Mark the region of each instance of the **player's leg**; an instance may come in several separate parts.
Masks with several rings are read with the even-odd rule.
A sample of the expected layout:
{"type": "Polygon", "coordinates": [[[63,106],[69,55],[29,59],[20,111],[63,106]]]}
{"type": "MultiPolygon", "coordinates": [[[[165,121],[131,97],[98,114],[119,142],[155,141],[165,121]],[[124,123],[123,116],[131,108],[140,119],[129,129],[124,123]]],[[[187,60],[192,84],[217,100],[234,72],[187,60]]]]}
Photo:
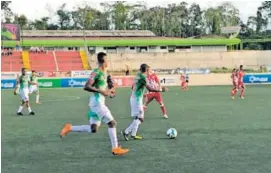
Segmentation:
{"type": "Polygon", "coordinates": [[[162,96],[161,93],[156,93],[155,99],[160,106],[162,113],[163,116],[166,120],[168,118],[166,108],[163,102],[162,96]]]}
{"type": "Polygon", "coordinates": [[[186,79],[185,86],[186,87],[184,87],[187,92],[189,88],[188,89],[188,85],[189,81],[187,80],[186,79]]]}
{"type": "Polygon", "coordinates": [[[146,94],[144,100],[144,107],[143,105],[144,111],[147,109],[147,105],[154,99],[153,95],[149,93],[150,94],[146,94]]]}
{"type": "Polygon", "coordinates": [[[231,94],[233,100],[235,96],[238,91],[238,86],[234,81],[233,83],[233,87],[231,93],[231,94]]]}
{"type": "Polygon", "coordinates": [[[241,87],[241,89],[240,98],[244,99],[245,87],[245,86],[242,82],[241,87]]]}
{"type": "Polygon", "coordinates": [[[106,105],[101,104],[97,106],[98,110],[96,112],[99,118],[101,118],[105,124],[106,123],[108,126],[108,134],[110,138],[112,149],[112,154],[117,155],[124,155],[128,153],[129,151],[129,149],[123,149],[119,146],[117,136],[116,123],[110,111],[106,105]]]}
{"type": "Polygon", "coordinates": [[[23,109],[25,105],[25,102],[22,98],[22,101],[18,109],[17,114],[18,115],[23,115],[22,112],[23,109]]]}
{"type": "Polygon", "coordinates": [[[39,100],[40,96],[39,88],[36,86],[34,92],[35,90],[36,96],[36,104],[40,104],[40,98],[39,100]]]}
{"type": "Polygon", "coordinates": [[[142,138],[142,137],[137,135],[137,132],[140,124],[143,123],[144,119],[144,114],[143,105],[140,100],[132,99],[130,99],[131,109],[131,114],[133,118],[134,118],[132,122],[126,129],[122,131],[123,136],[126,141],[130,139],[128,138],[129,134],[131,134],[131,138],[137,140],[141,140],[142,138]]]}

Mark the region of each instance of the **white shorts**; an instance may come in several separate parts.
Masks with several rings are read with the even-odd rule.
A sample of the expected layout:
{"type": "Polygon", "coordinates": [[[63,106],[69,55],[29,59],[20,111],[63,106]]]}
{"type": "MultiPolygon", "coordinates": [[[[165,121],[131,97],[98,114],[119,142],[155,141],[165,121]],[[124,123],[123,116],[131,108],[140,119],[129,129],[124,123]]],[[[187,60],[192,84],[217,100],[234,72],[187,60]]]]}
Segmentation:
{"type": "Polygon", "coordinates": [[[144,113],[143,104],[143,100],[141,99],[139,100],[135,98],[131,97],[130,99],[131,111],[131,116],[133,117],[144,118],[144,113]]]}
{"type": "Polygon", "coordinates": [[[38,92],[38,88],[37,85],[31,85],[29,89],[29,93],[32,94],[30,93],[36,92],[37,93],[38,92]]]}
{"type": "Polygon", "coordinates": [[[109,109],[106,105],[102,104],[98,104],[94,106],[90,106],[90,109],[92,113],[96,115],[96,117],[90,117],[89,122],[90,120],[90,124],[97,124],[99,126],[101,123],[102,120],[105,124],[107,124],[112,121],[114,120],[114,119],[109,109]]]}
{"type": "Polygon", "coordinates": [[[29,101],[29,89],[28,88],[26,89],[20,89],[20,94],[22,102],[23,101],[29,101]]]}

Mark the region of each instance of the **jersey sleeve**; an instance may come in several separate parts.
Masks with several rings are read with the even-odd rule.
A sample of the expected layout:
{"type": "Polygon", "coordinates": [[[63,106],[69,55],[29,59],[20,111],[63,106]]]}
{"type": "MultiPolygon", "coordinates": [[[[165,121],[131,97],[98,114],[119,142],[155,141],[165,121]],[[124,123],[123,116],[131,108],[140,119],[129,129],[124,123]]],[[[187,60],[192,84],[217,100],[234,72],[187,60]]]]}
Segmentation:
{"type": "Polygon", "coordinates": [[[92,71],[88,79],[88,81],[92,86],[94,84],[97,79],[99,75],[96,73],[98,72],[92,71]]]}
{"type": "Polygon", "coordinates": [[[146,86],[148,82],[148,79],[144,76],[142,76],[140,80],[141,87],[142,86],[146,86]]]}

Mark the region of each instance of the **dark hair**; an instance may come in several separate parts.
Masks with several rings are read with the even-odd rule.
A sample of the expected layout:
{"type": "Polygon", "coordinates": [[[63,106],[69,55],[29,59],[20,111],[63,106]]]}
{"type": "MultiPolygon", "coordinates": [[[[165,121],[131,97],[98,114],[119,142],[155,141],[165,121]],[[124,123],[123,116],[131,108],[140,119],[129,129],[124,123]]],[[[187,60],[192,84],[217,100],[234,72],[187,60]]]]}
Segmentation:
{"type": "Polygon", "coordinates": [[[99,64],[105,63],[104,62],[104,57],[108,55],[107,54],[103,52],[101,52],[97,54],[97,60],[99,64]]]}
{"type": "Polygon", "coordinates": [[[240,65],[240,68],[243,68],[243,65],[240,65]]]}
{"type": "Polygon", "coordinates": [[[150,67],[148,65],[144,63],[145,64],[141,64],[140,69],[140,71],[144,73],[145,72],[148,70],[146,69],[150,67]]]}
{"type": "Polygon", "coordinates": [[[22,68],[21,71],[27,70],[26,69],[26,68],[22,68]]]}
{"type": "Polygon", "coordinates": [[[34,70],[32,70],[32,73],[37,72],[34,70]]]}

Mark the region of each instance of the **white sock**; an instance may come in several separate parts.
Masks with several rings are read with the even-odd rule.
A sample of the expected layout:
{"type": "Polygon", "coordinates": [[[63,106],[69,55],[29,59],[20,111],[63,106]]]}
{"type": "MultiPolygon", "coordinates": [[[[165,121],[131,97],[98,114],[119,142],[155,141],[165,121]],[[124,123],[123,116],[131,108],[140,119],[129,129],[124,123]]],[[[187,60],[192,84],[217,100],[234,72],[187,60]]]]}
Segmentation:
{"type": "Polygon", "coordinates": [[[133,120],[131,124],[130,124],[128,128],[125,129],[125,134],[130,134],[131,133],[134,126],[134,124],[135,120],[133,120]]]}
{"type": "Polygon", "coordinates": [[[142,122],[138,119],[136,120],[134,120],[133,126],[134,124],[131,134],[131,136],[136,136],[139,126],[141,123],[142,122]]]}
{"type": "Polygon", "coordinates": [[[118,146],[118,141],[117,137],[116,128],[115,127],[113,128],[108,128],[108,132],[110,139],[112,147],[112,149],[119,147],[118,146]]]}
{"type": "Polygon", "coordinates": [[[28,108],[29,113],[32,112],[30,105],[28,108]]]}
{"type": "Polygon", "coordinates": [[[40,102],[39,101],[39,95],[40,94],[36,95],[36,103],[40,102]]]}
{"type": "Polygon", "coordinates": [[[20,105],[18,110],[18,114],[20,112],[22,112],[23,108],[24,107],[20,105]]]}
{"type": "Polygon", "coordinates": [[[91,129],[90,125],[83,125],[79,126],[72,126],[71,129],[72,132],[86,132],[91,133],[91,129]]]}

